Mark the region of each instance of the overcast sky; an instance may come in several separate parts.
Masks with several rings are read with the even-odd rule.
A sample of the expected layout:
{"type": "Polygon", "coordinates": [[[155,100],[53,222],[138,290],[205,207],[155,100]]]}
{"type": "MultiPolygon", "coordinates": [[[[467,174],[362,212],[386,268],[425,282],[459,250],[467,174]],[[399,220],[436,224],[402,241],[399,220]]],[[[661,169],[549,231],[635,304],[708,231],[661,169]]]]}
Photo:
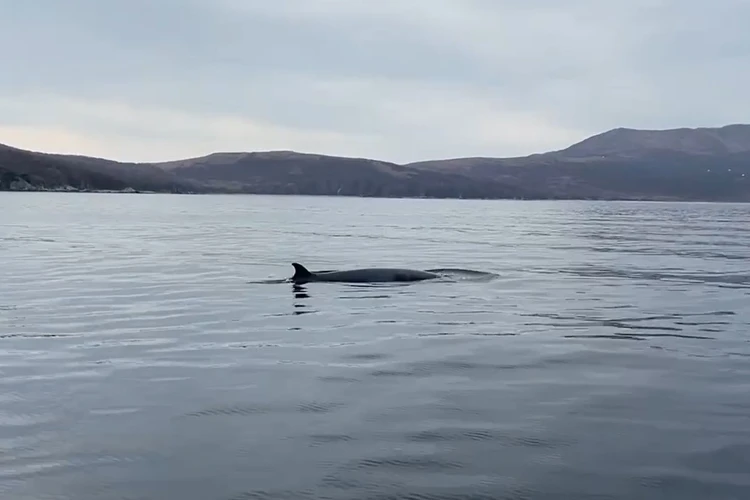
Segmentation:
{"type": "Polygon", "coordinates": [[[154,161],[198,156],[216,151],[290,150],[375,158],[398,162],[466,156],[512,156],[563,148],[586,137],[615,127],[654,128],[713,126],[750,121],[750,0],[308,0],[0,0],[0,143],[34,150],[84,154],[133,161],[154,161]]]}

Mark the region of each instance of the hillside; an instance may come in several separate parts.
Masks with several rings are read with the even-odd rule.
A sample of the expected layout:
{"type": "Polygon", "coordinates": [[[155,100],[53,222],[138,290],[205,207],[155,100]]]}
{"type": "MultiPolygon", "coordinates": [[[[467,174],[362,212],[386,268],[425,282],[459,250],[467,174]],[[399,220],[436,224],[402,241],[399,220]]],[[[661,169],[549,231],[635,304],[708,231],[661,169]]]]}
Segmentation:
{"type": "Polygon", "coordinates": [[[458,172],[477,181],[498,181],[510,186],[534,186],[550,198],[634,199],[661,200],[750,201],[750,125],[730,125],[719,128],[678,129],[654,131],[619,128],[593,136],[562,150],[516,158],[463,158],[412,163],[406,166],[419,170],[437,172],[458,172]]]}
{"type": "Polygon", "coordinates": [[[217,153],[199,158],[154,164],[182,178],[201,183],[212,191],[269,194],[336,195],[386,197],[403,197],[486,198],[522,196],[540,196],[534,191],[522,186],[509,187],[498,181],[490,180],[479,183],[466,176],[450,172],[432,172],[376,160],[299,153],[286,151],[247,153],[217,153]]]}
{"type": "Polygon", "coordinates": [[[32,152],[0,144],[0,190],[19,190],[28,191],[49,190],[72,191],[122,191],[129,190],[180,193],[198,190],[202,187],[188,180],[182,179],[153,165],[143,164],[121,163],[109,160],[79,156],[71,156],[32,152]]]}
{"type": "Polygon", "coordinates": [[[614,129],[588,138],[561,150],[515,158],[464,158],[420,162],[404,165],[363,158],[350,158],[286,151],[215,153],[203,157],[152,164],[123,163],[99,158],[31,152],[0,145],[0,190],[128,190],[166,192],[334,195],[393,197],[572,199],[630,199],[665,200],[750,201],[750,125],[729,125],[718,128],[656,130],[614,129]]]}
{"type": "Polygon", "coordinates": [[[631,156],[640,156],[655,152],[670,152],[694,155],[727,155],[737,153],[750,152],[750,125],[735,124],[717,128],[698,128],[694,129],[684,128],[665,130],[642,130],[618,128],[589,138],[556,153],[560,157],[587,157],[603,155],[631,156]]]}

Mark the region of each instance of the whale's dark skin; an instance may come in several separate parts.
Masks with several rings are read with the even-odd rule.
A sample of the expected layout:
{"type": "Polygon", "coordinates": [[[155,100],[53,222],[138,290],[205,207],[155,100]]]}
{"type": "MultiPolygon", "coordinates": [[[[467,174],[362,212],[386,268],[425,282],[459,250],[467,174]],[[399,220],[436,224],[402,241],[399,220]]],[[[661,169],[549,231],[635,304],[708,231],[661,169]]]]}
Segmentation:
{"type": "Polygon", "coordinates": [[[424,271],[407,269],[389,268],[371,268],[337,271],[329,271],[312,273],[300,264],[295,262],[292,265],[296,271],[290,280],[295,283],[320,282],[339,282],[362,283],[389,282],[406,282],[419,281],[438,278],[439,276],[433,273],[424,271]]]}

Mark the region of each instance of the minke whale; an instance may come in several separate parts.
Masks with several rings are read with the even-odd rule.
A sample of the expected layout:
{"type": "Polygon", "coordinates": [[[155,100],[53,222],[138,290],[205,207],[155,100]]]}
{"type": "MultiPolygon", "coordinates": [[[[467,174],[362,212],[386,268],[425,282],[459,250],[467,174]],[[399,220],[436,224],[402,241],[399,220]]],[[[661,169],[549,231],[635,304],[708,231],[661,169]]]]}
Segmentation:
{"type": "Polygon", "coordinates": [[[339,282],[362,283],[387,282],[406,282],[419,281],[438,278],[440,275],[430,272],[410,269],[388,268],[370,268],[336,271],[327,271],[311,272],[302,265],[295,262],[291,264],[295,270],[295,274],[289,279],[295,283],[320,282],[339,282]]]}

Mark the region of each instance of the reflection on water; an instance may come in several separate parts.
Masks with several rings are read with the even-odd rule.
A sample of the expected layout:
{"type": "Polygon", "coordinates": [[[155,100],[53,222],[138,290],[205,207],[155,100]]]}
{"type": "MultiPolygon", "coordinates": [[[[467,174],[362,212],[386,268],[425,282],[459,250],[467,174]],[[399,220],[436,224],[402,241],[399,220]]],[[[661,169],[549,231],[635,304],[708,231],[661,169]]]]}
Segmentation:
{"type": "MultiPolygon", "coordinates": [[[[305,286],[301,284],[292,283],[292,287],[294,294],[294,299],[306,299],[310,298],[310,297],[305,286]]],[[[299,315],[309,313],[314,311],[309,310],[309,305],[303,300],[295,300],[293,305],[295,309],[294,314],[299,315]]]]}
{"type": "Polygon", "coordinates": [[[749,349],[750,206],[718,204],[436,201],[345,198],[16,194],[0,194],[0,256],[4,273],[0,285],[0,497],[17,500],[229,499],[665,499],[750,498],[749,349]],[[309,269],[346,269],[377,266],[437,270],[446,276],[433,282],[362,284],[288,282],[293,261],[307,262],[309,269]]]}
{"type": "Polygon", "coordinates": [[[294,297],[297,299],[305,299],[310,297],[307,291],[307,287],[303,284],[292,283],[292,288],[294,292],[294,297]]]}

